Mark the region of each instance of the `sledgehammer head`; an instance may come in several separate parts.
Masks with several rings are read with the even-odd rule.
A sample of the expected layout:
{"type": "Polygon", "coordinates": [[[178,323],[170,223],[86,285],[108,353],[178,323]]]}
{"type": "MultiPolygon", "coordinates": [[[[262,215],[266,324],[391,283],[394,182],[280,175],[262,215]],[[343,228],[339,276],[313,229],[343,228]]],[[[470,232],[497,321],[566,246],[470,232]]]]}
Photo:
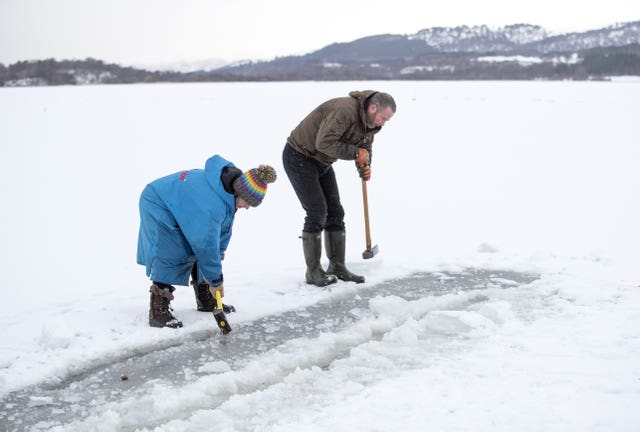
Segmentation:
{"type": "Polygon", "coordinates": [[[365,259],[369,259],[374,257],[378,252],[378,245],[375,245],[375,246],[367,248],[362,254],[364,260],[365,259]]]}

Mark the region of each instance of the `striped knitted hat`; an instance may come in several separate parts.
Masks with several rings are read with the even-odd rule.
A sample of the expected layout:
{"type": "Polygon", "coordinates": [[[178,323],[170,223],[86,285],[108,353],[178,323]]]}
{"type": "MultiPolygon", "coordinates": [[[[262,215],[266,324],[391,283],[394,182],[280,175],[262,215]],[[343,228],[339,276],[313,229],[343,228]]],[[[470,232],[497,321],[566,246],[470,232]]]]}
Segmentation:
{"type": "Polygon", "coordinates": [[[250,206],[255,207],[261,204],[267,190],[267,184],[274,182],[277,177],[275,169],[268,165],[260,165],[258,168],[250,169],[239,176],[233,183],[233,189],[239,197],[243,198],[250,206]]]}

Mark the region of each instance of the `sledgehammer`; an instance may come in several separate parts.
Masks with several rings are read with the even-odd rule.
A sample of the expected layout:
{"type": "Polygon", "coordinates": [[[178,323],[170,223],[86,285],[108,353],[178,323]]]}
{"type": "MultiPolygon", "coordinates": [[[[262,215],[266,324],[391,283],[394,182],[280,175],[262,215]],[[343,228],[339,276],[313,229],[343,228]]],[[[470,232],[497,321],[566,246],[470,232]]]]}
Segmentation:
{"type": "Polygon", "coordinates": [[[365,226],[366,246],[366,250],[362,253],[363,259],[369,259],[374,257],[378,252],[378,245],[371,247],[371,240],[369,220],[368,205],[367,190],[366,181],[362,178],[362,186],[363,202],[364,210],[365,226]]]}

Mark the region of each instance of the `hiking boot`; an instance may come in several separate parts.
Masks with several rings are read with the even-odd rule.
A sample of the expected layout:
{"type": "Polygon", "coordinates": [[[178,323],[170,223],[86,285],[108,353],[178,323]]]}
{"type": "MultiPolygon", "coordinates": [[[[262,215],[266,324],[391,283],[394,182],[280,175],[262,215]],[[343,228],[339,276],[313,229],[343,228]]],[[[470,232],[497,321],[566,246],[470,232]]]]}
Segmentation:
{"type": "Polygon", "coordinates": [[[169,285],[167,288],[162,288],[155,284],[150,286],[150,298],[149,325],[153,327],[160,327],[179,328],[183,326],[182,322],[176,319],[171,312],[170,301],[174,299],[173,291],[175,291],[175,287],[169,285]]]}
{"type": "Polygon", "coordinates": [[[335,275],[339,280],[348,281],[359,283],[364,283],[365,279],[363,276],[357,275],[351,272],[346,268],[345,261],[346,237],[346,231],[325,231],[325,249],[330,262],[329,266],[327,270],[327,274],[335,275]]]}
{"type": "Polygon", "coordinates": [[[209,290],[209,285],[205,283],[198,283],[192,280],[191,284],[193,287],[197,305],[197,310],[203,312],[212,312],[216,306],[216,302],[213,296],[209,290]]]}
{"type": "Polygon", "coordinates": [[[329,285],[338,282],[335,276],[326,274],[321,265],[320,260],[322,252],[322,238],[320,233],[303,232],[301,237],[303,241],[303,249],[307,268],[305,276],[307,284],[312,284],[321,287],[329,285]]]}
{"type": "MultiPolygon", "coordinates": [[[[204,283],[197,283],[192,280],[191,285],[193,286],[197,305],[197,310],[203,312],[213,312],[216,308],[216,301],[211,292],[208,284],[204,283]]],[[[222,302],[222,308],[223,312],[227,313],[236,312],[235,306],[223,304],[222,302]]]]}

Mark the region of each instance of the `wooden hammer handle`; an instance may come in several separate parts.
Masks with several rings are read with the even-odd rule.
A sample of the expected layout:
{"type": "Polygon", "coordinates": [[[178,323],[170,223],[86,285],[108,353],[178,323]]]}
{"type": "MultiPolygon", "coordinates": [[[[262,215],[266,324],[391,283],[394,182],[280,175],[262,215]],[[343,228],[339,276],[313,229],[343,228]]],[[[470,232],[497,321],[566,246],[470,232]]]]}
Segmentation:
{"type": "Polygon", "coordinates": [[[366,244],[366,248],[369,249],[371,248],[371,240],[369,220],[368,203],[367,189],[366,182],[363,178],[362,181],[362,188],[363,202],[364,212],[365,226],[366,244]]]}

